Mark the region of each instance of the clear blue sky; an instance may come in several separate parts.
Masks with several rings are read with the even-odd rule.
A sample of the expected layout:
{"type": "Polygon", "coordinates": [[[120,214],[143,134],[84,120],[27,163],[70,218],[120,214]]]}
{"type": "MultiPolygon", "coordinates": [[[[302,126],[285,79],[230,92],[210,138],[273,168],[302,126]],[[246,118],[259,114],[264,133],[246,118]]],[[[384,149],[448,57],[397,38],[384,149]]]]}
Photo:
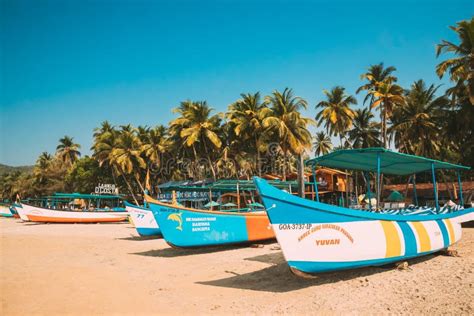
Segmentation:
{"type": "Polygon", "coordinates": [[[243,92],[260,91],[265,95],[276,89],[293,88],[296,94],[308,100],[310,107],[306,114],[314,118],[314,106],[322,97],[322,90],[343,84],[351,94],[361,83],[359,77],[370,64],[381,62],[396,66],[400,83],[405,86],[422,77],[429,83],[444,83],[435,76],[434,67],[440,61],[435,58],[435,46],[442,39],[455,40],[455,36],[447,27],[474,14],[474,0],[436,1],[171,1],[87,1],[0,0],[0,163],[15,165],[33,164],[42,151],[54,152],[59,138],[68,134],[82,145],[82,152],[88,155],[92,140],[92,130],[105,119],[114,124],[152,125],[166,124],[174,117],[170,110],[185,99],[206,100],[218,111],[222,111],[243,92]]]}

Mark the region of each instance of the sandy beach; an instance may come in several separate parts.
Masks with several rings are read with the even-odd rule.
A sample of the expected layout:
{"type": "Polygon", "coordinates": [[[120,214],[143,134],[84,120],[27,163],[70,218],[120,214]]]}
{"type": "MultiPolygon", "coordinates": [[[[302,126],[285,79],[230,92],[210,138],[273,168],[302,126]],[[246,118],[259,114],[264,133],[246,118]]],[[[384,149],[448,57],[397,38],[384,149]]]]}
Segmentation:
{"type": "Polygon", "coordinates": [[[409,261],[409,269],[399,270],[392,266],[363,269],[319,275],[312,279],[302,279],[291,274],[276,241],[257,246],[241,246],[185,250],[170,248],[163,239],[145,239],[138,237],[130,223],[116,224],[45,224],[23,223],[19,220],[0,218],[1,250],[1,302],[0,315],[92,315],[211,314],[367,314],[393,313],[428,314],[474,314],[474,228],[463,228],[463,239],[452,248],[458,251],[459,257],[433,255],[409,261]]]}

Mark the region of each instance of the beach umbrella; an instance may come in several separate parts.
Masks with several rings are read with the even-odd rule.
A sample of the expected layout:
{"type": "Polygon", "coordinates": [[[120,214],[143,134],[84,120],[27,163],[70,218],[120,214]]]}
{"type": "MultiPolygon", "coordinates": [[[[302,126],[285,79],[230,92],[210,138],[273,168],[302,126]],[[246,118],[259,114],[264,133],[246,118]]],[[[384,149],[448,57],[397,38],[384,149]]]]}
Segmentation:
{"type": "Polygon", "coordinates": [[[218,206],[221,204],[214,201],[211,201],[205,205],[203,206],[207,208],[218,206]]]}
{"type": "Polygon", "coordinates": [[[393,190],[387,198],[386,200],[388,201],[392,201],[397,202],[404,201],[404,196],[399,192],[395,190],[393,190]]]}
{"type": "Polygon", "coordinates": [[[231,202],[228,202],[228,203],[221,205],[224,207],[236,207],[237,205],[231,202]]]}

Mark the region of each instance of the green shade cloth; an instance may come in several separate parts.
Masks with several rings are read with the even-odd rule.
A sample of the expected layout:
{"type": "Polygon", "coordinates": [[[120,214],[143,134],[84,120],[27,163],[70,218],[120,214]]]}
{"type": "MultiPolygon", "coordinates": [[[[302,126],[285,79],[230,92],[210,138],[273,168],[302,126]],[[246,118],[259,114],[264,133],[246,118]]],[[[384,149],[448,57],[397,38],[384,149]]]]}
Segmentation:
{"type": "Polygon", "coordinates": [[[237,206],[237,205],[231,202],[224,204],[221,206],[226,207],[233,207],[237,206]]]}
{"type": "Polygon", "coordinates": [[[435,169],[446,169],[469,170],[469,167],[458,165],[417,156],[394,152],[390,150],[382,148],[366,148],[364,149],[349,149],[339,150],[323,156],[306,161],[306,165],[316,165],[331,168],[377,172],[377,156],[380,155],[381,163],[380,172],[384,174],[397,175],[407,175],[421,172],[431,170],[431,164],[433,163],[435,169]]]}
{"type": "Polygon", "coordinates": [[[211,207],[218,206],[220,205],[220,204],[214,201],[212,201],[210,202],[205,205],[203,206],[207,208],[211,207]]]}
{"type": "Polygon", "coordinates": [[[397,202],[404,201],[404,196],[399,192],[395,190],[394,189],[386,199],[388,201],[392,201],[397,202]]]}

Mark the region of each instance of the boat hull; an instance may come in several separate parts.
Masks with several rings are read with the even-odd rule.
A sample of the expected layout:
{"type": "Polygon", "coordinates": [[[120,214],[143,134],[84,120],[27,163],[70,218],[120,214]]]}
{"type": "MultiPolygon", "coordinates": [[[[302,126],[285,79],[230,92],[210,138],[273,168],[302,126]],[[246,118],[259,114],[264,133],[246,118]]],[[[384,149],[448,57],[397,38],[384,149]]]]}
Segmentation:
{"type": "Polygon", "coordinates": [[[21,206],[23,205],[15,205],[15,209],[21,220],[26,222],[30,221],[27,215],[28,215],[28,212],[21,206]]]}
{"type": "Polygon", "coordinates": [[[290,267],[308,273],[315,273],[380,265],[407,259],[432,253],[448,247],[459,240],[462,234],[460,217],[467,221],[472,215],[472,210],[461,211],[457,214],[412,216],[408,215],[382,215],[361,211],[357,211],[302,199],[283,192],[269,185],[261,179],[255,179],[256,183],[265,205],[278,241],[285,257],[290,267]]]}
{"type": "Polygon", "coordinates": [[[164,238],[167,242],[173,246],[180,247],[190,247],[211,246],[252,242],[266,240],[275,238],[267,216],[265,212],[253,213],[231,213],[212,211],[197,210],[161,203],[147,198],[147,200],[160,228],[164,238]]]}
{"type": "Polygon", "coordinates": [[[130,218],[137,231],[140,236],[161,236],[161,231],[153,214],[151,210],[133,205],[126,202],[126,209],[130,216],[130,218]]]}
{"type": "Polygon", "coordinates": [[[119,222],[127,220],[128,216],[128,212],[122,212],[108,211],[104,212],[88,211],[74,211],[54,210],[22,204],[22,209],[25,211],[29,221],[38,222],[65,223],[90,223],[113,222],[119,222]]]}
{"type": "Polygon", "coordinates": [[[2,205],[0,205],[0,217],[13,217],[13,213],[11,211],[9,207],[2,205]]]}

